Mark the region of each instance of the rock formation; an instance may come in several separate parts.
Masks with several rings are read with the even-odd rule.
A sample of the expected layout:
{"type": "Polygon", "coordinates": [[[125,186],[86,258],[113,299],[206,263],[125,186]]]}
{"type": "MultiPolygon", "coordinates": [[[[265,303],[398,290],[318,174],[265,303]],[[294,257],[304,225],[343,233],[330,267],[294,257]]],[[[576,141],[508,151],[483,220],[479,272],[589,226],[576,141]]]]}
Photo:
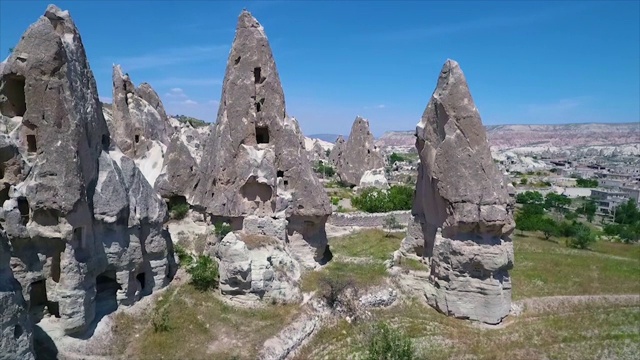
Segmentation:
{"type": "Polygon", "coordinates": [[[354,186],[358,185],[364,173],[368,170],[383,168],[385,164],[383,156],[379,152],[374,143],[374,138],[369,129],[369,124],[367,120],[358,116],[355,120],[352,127],[351,132],[340,154],[337,155],[336,172],[342,182],[354,186]]]}
{"type": "Polygon", "coordinates": [[[154,184],[162,169],[166,148],[169,144],[170,138],[174,131],[158,95],[148,83],[143,83],[136,89],[128,74],[123,74],[120,65],[113,65],[113,103],[111,109],[111,119],[107,118],[110,132],[119,149],[127,156],[132,158],[150,183],[154,184]]]}
{"type": "Polygon", "coordinates": [[[7,239],[3,231],[0,230],[0,350],[0,360],[26,359],[34,359],[32,332],[32,326],[28,316],[26,304],[22,294],[22,289],[20,284],[14,277],[9,264],[11,255],[7,239]]]}
{"type": "Polygon", "coordinates": [[[365,171],[365,172],[361,178],[358,186],[361,188],[373,187],[381,189],[388,189],[389,185],[388,181],[385,175],[385,168],[379,168],[377,169],[369,170],[365,171]]]}
{"type": "Polygon", "coordinates": [[[466,80],[458,64],[449,59],[443,67],[434,93],[416,129],[417,140],[416,144],[420,157],[420,164],[413,211],[415,218],[409,225],[407,237],[403,242],[400,254],[406,256],[421,256],[429,260],[430,270],[429,282],[423,284],[424,294],[430,304],[446,314],[493,324],[500,322],[510,312],[511,284],[508,271],[513,265],[513,245],[509,236],[513,230],[512,206],[503,177],[492,160],[484,128],[468,88],[466,80]]]}
{"type": "MultiPolygon", "coordinates": [[[[307,266],[312,267],[326,260],[327,241],[324,226],[331,209],[328,198],[313,172],[304,147],[304,140],[296,120],[286,115],[284,95],[272,53],[263,28],[249,12],[243,11],[239,17],[236,33],[227,65],[216,124],[206,144],[198,176],[187,199],[191,205],[201,208],[216,221],[221,220],[229,221],[235,230],[275,239],[285,251],[307,266]],[[286,229],[266,233],[264,229],[286,229]]],[[[262,256],[266,262],[252,261],[251,272],[258,272],[257,267],[265,265],[272,269],[276,266],[270,253],[265,251],[262,256]]],[[[221,274],[226,274],[227,254],[234,251],[227,249],[226,237],[218,251],[221,264],[221,274]]],[[[252,281],[251,289],[233,285],[235,290],[222,290],[227,293],[262,293],[252,281]]],[[[223,275],[221,283],[240,284],[236,281],[227,281],[223,275]]],[[[275,290],[270,282],[265,288],[275,290]]],[[[295,282],[296,274],[289,280],[295,282]]],[[[239,233],[237,237],[242,241],[243,237],[239,233]]],[[[275,291],[266,290],[275,296],[275,291]]]]}
{"type": "Polygon", "coordinates": [[[118,147],[126,155],[135,159],[145,154],[151,145],[151,141],[156,140],[163,144],[168,145],[170,137],[173,131],[163,106],[156,92],[146,83],[141,84],[139,88],[135,87],[128,74],[123,73],[120,65],[113,65],[113,88],[112,119],[109,129],[118,147]]]}
{"type": "Polygon", "coordinates": [[[335,144],[330,154],[329,159],[330,164],[334,166],[334,167],[338,166],[339,161],[345,149],[345,141],[342,135],[340,135],[336,140],[335,144]]]}
{"type": "Polygon", "coordinates": [[[5,122],[18,125],[0,142],[0,157],[4,188],[1,199],[0,221],[12,245],[12,267],[16,278],[22,286],[34,323],[44,318],[55,322],[67,334],[83,332],[96,318],[96,312],[137,301],[140,297],[166,285],[170,280],[175,269],[170,239],[162,224],[167,217],[166,205],[149,184],[133,161],[112,144],[108,127],[103,115],[94,80],[79,33],[68,13],[50,4],[43,17],[29,27],[11,55],[0,68],[0,112],[5,122]]]}

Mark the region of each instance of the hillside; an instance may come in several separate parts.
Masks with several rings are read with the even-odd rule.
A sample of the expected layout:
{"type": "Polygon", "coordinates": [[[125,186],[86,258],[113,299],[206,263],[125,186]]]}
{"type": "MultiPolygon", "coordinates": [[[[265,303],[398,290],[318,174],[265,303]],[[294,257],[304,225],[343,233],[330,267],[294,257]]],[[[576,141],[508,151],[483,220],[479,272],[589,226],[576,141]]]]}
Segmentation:
{"type": "MultiPolygon", "coordinates": [[[[486,126],[488,138],[492,147],[496,150],[506,149],[527,146],[540,145],[560,147],[573,147],[603,145],[619,145],[640,142],[640,123],[600,124],[594,124],[528,125],[498,125],[486,126]]],[[[377,140],[377,145],[381,147],[413,147],[415,142],[413,131],[389,131],[377,140]]]]}

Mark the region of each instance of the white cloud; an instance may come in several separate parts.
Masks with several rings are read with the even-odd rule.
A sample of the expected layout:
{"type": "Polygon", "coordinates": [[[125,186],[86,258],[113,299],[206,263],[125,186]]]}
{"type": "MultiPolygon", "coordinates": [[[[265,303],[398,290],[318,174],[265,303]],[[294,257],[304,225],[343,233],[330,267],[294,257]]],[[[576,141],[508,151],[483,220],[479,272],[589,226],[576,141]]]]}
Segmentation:
{"type": "Polygon", "coordinates": [[[112,103],[112,98],[110,97],[99,96],[99,100],[103,103],[112,103]]]}
{"type": "Polygon", "coordinates": [[[162,78],[151,81],[148,82],[155,86],[178,86],[191,87],[202,86],[207,87],[217,85],[221,85],[222,81],[217,78],[197,78],[175,77],[165,77],[167,78],[162,78]]]}
{"type": "Polygon", "coordinates": [[[190,99],[187,99],[183,101],[180,103],[187,105],[196,105],[199,103],[195,101],[190,99]]]}

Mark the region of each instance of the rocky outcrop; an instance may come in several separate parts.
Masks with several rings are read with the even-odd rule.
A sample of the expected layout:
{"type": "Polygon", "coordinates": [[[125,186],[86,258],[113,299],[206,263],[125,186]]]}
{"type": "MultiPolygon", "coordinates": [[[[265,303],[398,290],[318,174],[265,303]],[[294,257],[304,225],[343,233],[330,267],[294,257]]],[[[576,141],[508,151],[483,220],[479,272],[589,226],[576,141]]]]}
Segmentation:
{"type": "Polygon", "coordinates": [[[141,84],[139,88],[135,87],[128,74],[124,73],[119,65],[114,65],[112,74],[113,88],[112,121],[108,124],[111,134],[119,149],[126,155],[132,158],[137,159],[148,153],[156,141],[165,146],[169,144],[169,139],[174,131],[168,119],[163,106],[156,92],[146,83],[141,84]]]}
{"type": "Polygon", "coordinates": [[[330,164],[334,166],[338,166],[339,160],[342,156],[343,153],[345,149],[345,141],[342,135],[340,135],[336,140],[335,144],[330,154],[329,159],[330,164]]]}
{"type": "Polygon", "coordinates": [[[149,184],[132,159],[128,158],[112,143],[80,35],[68,13],[50,4],[43,16],[28,29],[2,69],[0,81],[3,99],[0,111],[5,118],[9,117],[18,124],[2,141],[14,143],[1,146],[1,169],[12,169],[3,179],[7,192],[3,194],[0,219],[12,246],[12,267],[36,323],[43,316],[53,316],[65,333],[81,333],[93,322],[98,307],[132,303],[169,283],[175,269],[170,239],[162,224],[167,217],[166,205],[149,184]]]}
{"type": "Polygon", "coordinates": [[[420,157],[420,165],[413,211],[415,218],[409,226],[409,233],[403,244],[400,253],[407,254],[413,252],[429,260],[431,274],[428,283],[423,284],[424,294],[428,302],[442,312],[454,316],[493,324],[498,323],[509,313],[511,300],[511,283],[508,271],[513,265],[513,245],[509,236],[515,227],[512,217],[512,201],[509,197],[504,179],[493,162],[480,116],[474,104],[464,76],[456,61],[448,60],[442,69],[437,86],[416,130],[417,140],[416,144],[420,157]]]}
{"type": "MultiPolygon", "coordinates": [[[[326,260],[327,240],[324,226],[331,209],[328,197],[312,170],[304,145],[304,140],[296,120],[286,115],[284,94],[270,47],[263,28],[249,12],[243,11],[239,16],[236,34],[227,64],[217,121],[206,143],[197,179],[186,197],[188,202],[211,216],[214,221],[225,220],[231,223],[240,242],[244,235],[260,235],[272,239],[304,266],[314,267],[326,260]],[[276,228],[284,230],[276,237],[269,234],[256,234],[249,222],[250,216],[257,216],[262,224],[255,229],[276,228]]],[[[221,272],[221,283],[238,289],[225,289],[224,292],[239,291],[245,294],[262,293],[252,275],[251,288],[247,288],[248,280],[244,276],[249,267],[245,267],[238,274],[221,272]]],[[[235,256],[226,249],[219,249],[216,254],[223,265],[235,256]]],[[[296,284],[299,273],[287,270],[290,284],[296,284]]],[[[241,249],[243,259],[254,258],[241,249]]]]}
{"type": "MultiPolygon", "coordinates": [[[[358,116],[355,120],[352,127],[351,132],[340,154],[336,155],[337,159],[336,164],[336,172],[342,182],[354,186],[358,185],[362,177],[367,170],[382,168],[385,166],[384,158],[380,153],[374,143],[374,138],[369,128],[369,122],[365,119],[358,116]]],[[[338,142],[335,146],[338,147],[338,142]]]]}
{"type": "Polygon", "coordinates": [[[388,181],[385,175],[385,168],[380,168],[378,169],[374,169],[365,171],[361,178],[359,183],[359,187],[362,188],[372,187],[382,189],[388,189],[389,185],[388,181]]]}
{"type": "Polygon", "coordinates": [[[29,359],[34,359],[32,332],[32,326],[28,316],[26,304],[22,294],[22,289],[20,284],[14,277],[9,264],[11,255],[8,242],[4,232],[0,230],[0,345],[0,360],[29,359]]]}

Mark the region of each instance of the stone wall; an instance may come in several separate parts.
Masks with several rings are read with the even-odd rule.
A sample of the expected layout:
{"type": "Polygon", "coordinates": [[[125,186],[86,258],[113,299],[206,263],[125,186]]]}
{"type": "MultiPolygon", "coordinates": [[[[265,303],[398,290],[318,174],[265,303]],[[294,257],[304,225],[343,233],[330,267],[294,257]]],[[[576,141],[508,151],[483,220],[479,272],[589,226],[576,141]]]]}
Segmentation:
{"type": "Polygon", "coordinates": [[[366,213],[362,212],[346,213],[334,213],[330,215],[327,223],[336,226],[348,226],[371,227],[380,227],[384,225],[384,221],[387,216],[394,215],[398,223],[404,227],[406,227],[411,217],[411,213],[410,209],[405,211],[396,211],[381,213],[366,213]]]}

